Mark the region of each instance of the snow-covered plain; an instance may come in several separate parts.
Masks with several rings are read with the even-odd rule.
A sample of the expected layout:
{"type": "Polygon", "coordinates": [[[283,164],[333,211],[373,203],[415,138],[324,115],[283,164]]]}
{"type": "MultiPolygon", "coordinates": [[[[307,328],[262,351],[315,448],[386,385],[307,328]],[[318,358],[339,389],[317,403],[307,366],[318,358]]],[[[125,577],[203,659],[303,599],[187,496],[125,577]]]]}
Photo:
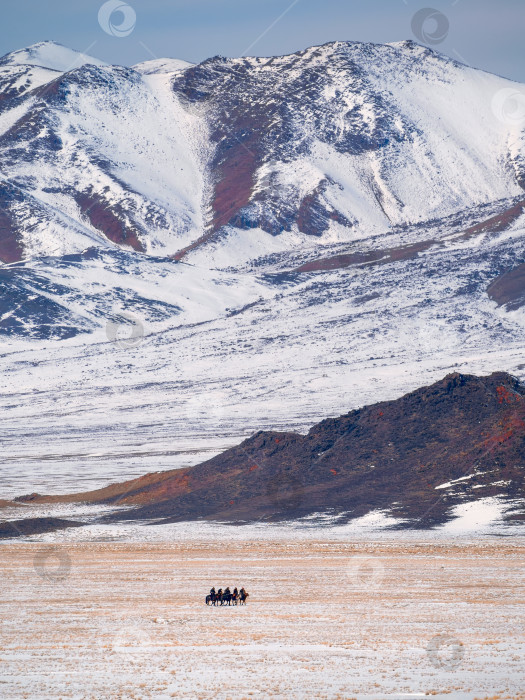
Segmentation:
{"type": "Polygon", "coordinates": [[[371,699],[438,696],[459,700],[478,698],[523,698],[524,680],[523,540],[511,537],[455,541],[398,537],[394,540],[343,541],[318,535],[298,537],[282,532],[262,538],[253,528],[208,532],[181,526],[177,537],[168,543],[69,542],[51,546],[37,543],[1,545],[0,622],[0,691],[3,698],[196,698],[363,698],[371,699]],[[212,586],[244,586],[250,594],[246,607],[206,607],[204,597],[212,586]]]}

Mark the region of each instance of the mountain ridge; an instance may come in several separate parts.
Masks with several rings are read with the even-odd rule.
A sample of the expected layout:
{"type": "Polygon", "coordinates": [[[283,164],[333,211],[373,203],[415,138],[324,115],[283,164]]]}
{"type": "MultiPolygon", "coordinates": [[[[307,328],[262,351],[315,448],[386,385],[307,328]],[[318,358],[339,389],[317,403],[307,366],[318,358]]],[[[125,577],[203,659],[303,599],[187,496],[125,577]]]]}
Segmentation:
{"type": "Polygon", "coordinates": [[[440,381],[391,401],[372,404],[339,417],[322,420],[305,434],[258,431],[241,444],[197,466],[172,471],[147,474],[133,481],[116,484],[90,493],[51,497],[32,495],[14,501],[33,504],[79,502],[133,506],[131,510],[107,516],[105,520],[140,520],[162,522],[205,519],[249,522],[262,519],[282,521],[330,513],[336,522],[345,522],[379,511],[397,519],[399,527],[424,529],[448,522],[456,506],[484,498],[502,498],[515,508],[509,519],[519,522],[523,519],[525,462],[525,384],[501,371],[484,378],[455,372],[440,381]]]}
{"type": "Polygon", "coordinates": [[[285,233],[308,238],[351,240],[362,230],[373,231],[426,220],[521,192],[525,143],[515,139],[510,147],[505,138],[514,131],[492,114],[491,98],[512,82],[473,69],[409,40],[385,45],[338,41],[306,49],[283,57],[226,59],[218,56],[195,65],[160,60],[157,73],[148,61],[131,68],[111,66],[56,44],[38,44],[0,58],[1,113],[0,150],[5,163],[0,202],[3,212],[0,258],[9,263],[30,255],[80,252],[88,236],[100,244],[181,258],[200,249],[212,256],[217,241],[227,242],[233,231],[251,231],[259,245],[270,245],[263,235],[282,238],[285,233]],[[146,151],[155,161],[156,169],[147,164],[146,151]],[[146,131],[138,129],[138,116],[146,131]],[[47,83],[45,71],[53,70],[47,83]],[[41,71],[33,77],[31,67],[41,71]]]}

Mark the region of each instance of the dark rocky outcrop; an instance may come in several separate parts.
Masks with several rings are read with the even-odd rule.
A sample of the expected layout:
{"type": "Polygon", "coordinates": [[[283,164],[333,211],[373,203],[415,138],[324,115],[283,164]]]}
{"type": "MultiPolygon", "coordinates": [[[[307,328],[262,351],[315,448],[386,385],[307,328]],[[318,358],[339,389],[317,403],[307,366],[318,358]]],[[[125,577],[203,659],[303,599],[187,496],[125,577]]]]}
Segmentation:
{"type": "Polygon", "coordinates": [[[74,527],[81,527],[84,523],[51,517],[42,517],[40,518],[31,518],[9,521],[0,522],[0,539],[8,539],[36,535],[74,527]]]}
{"type": "Polygon", "coordinates": [[[340,417],[327,419],[312,427],[307,434],[271,432],[258,432],[241,444],[195,467],[180,470],[150,474],[135,480],[89,493],[65,497],[31,497],[36,502],[82,501],[137,506],[110,517],[114,519],[181,520],[214,519],[232,521],[279,520],[326,512],[337,514],[343,522],[377,509],[387,510],[405,522],[406,527],[428,527],[447,521],[453,505],[487,496],[499,496],[516,502],[524,498],[525,450],[525,386],[506,373],[498,372],[485,378],[455,373],[432,385],[416,390],[396,400],[373,404],[340,417]],[[448,482],[455,482],[449,487],[437,488],[448,482]]]}

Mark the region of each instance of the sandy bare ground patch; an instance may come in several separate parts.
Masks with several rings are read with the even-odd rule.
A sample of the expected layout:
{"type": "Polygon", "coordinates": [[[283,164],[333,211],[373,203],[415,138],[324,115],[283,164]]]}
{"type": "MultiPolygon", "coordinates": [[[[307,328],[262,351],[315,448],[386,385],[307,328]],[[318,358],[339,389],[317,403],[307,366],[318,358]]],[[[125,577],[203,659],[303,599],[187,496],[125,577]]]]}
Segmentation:
{"type": "Polygon", "coordinates": [[[404,542],[401,534],[398,542],[273,541],[199,541],[150,544],[96,543],[57,544],[20,543],[1,546],[1,608],[0,698],[335,698],[434,695],[456,698],[525,698],[524,542],[518,538],[496,538],[467,543],[441,541],[434,543],[404,542]],[[214,608],[204,605],[204,596],[211,586],[244,585],[251,594],[247,607],[214,608]]]}

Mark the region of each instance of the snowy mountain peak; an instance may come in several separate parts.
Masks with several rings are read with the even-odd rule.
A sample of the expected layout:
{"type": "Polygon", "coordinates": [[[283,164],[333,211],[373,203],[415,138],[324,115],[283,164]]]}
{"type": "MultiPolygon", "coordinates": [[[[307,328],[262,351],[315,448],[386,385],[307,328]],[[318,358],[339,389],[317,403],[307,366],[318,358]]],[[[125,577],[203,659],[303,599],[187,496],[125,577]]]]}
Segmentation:
{"type": "Polygon", "coordinates": [[[0,65],[25,65],[36,66],[50,70],[60,72],[65,72],[86,64],[101,65],[106,65],[104,62],[75,50],[70,49],[54,41],[44,41],[13,52],[6,55],[0,59],[0,65]]]}
{"type": "Polygon", "coordinates": [[[211,58],[195,66],[175,59],[154,59],[129,68],[107,65],[49,41],[6,56],[0,66],[0,150],[5,178],[0,187],[4,235],[0,241],[0,259],[8,263],[31,255],[76,253],[94,244],[180,258],[239,259],[239,231],[248,257],[272,251],[354,241],[520,195],[525,181],[525,143],[515,126],[494,109],[494,98],[515,83],[463,66],[409,40],[391,45],[336,41],[285,56],[266,58],[211,58]],[[56,70],[69,72],[57,79],[56,70]]]}
{"type": "Polygon", "coordinates": [[[133,69],[145,75],[160,74],[170,74],[193,66],[195,64],[179,59],[154,59],[143,62],[133,65],[133,69]]]}
{"type": "MultiPolygon", "coordinates": [[[[350,40],[346,41],[338,40],[300,50],[293,54],[274,57],[270,57],[270,61],[279,60],[287,61],[299,58],[308,62],[313,60],[319,62],[331,60],[334,56],[347,57],[363,65],[378,63],[384,65],[384,61],[391,61],[392,63],[419,60],[432,57],[444,64],[450,63],[460,65],[454,59],[433,50],[412,40],[406,40],[382,44],[350,40]]],[[[267,61],[268,59],[234,59],[227,59],[234,62],[241,60],[267,61]]]]}

